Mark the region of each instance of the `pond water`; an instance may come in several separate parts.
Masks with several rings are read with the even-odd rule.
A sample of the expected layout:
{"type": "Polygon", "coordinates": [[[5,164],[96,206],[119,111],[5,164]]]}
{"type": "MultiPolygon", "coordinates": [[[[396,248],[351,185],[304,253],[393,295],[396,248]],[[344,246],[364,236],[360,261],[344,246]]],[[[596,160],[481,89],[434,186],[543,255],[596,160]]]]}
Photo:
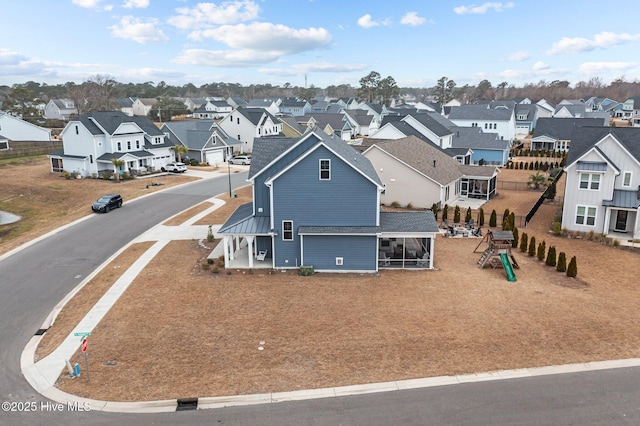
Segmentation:
{"type": "Polygon", "coordinates": [[[21,217],[8,212],[0,211],[0,225],[8,224],[13,223],[18,221],[22,218],[21,217]]]}

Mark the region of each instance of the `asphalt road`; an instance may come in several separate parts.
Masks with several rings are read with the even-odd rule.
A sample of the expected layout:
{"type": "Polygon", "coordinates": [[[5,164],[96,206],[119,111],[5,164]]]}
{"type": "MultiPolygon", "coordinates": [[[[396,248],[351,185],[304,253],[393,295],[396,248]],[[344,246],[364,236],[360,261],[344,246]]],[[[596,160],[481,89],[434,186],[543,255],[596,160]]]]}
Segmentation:
{"type": "MultiPolygon", "coordinates": [[[[155,424],[162,425],[185,424],[304,425],[385,425],[420,424],[493,425],[571,425],[636,425],[640,424],[640,367],[502,381],[477,383],[357,396],[219,409],[157,414],[129,414],[94,412],[70,412],[65,406],[60,413],[58,406],[34,392],[20,373],[20,355],[26,344],[56,304],[71,290],[97,267],[132,239],[163,220],[212,196],[228,190],[227,176],[170,189],[130,203],[105,215],[95,215],[0,261],[0,400],[30,408],[31,412],[0,412],[0,425],[50,425],[155,424]]],[[[246,173],[232,175],[234,188],[243,185],[246,173]]]]}

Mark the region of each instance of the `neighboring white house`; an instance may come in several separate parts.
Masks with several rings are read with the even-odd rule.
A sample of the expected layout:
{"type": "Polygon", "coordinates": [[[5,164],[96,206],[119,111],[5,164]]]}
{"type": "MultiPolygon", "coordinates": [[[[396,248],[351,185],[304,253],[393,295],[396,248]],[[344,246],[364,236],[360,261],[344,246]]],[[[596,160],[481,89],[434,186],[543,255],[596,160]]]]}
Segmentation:
{"type": "Polygon", "coordinates": [[[0,111],[0,135],[10,141],[51,141],[51,131],[49,130],[30,123],[10,114],[0,111]]]}
{"type": "Polygon", "coordinates": [[[625,240],[640,238],[640,130],[632,128],[592,128],[585,127],[575,130],[564,170],[566,174],[562,223],[562,228],[572,231],[591,232],[625,240]]]}
{"type": "Polygon", "coordinates": [[[252,99],[246,104],[246,108],[260,108],[264,109],[274,116],[280,112],[280,106],[283,99],[275,97],[276,98],[270,97],[272,98],[256,99],[252,99]]]}
{"type": "Polygon", "coordinates": [[[511,141],[515,138],[516,131],[515,108],[515,102],[512,102],[513,106],[511,106],[506,102],[493,102],[486,104],[481,104],[463,105],[451,108],[448,119],[459,127],[477,127],[481,129],[486,133],[497,133],[500,139],[511,141]]]}
{"type": "Polygon", "coordinates": [[[144,116],[146,117],[152,108],[158,101],[156,98],[134,98],[133,107],[133,115],[138,116],[144,116]]]}
{"type": "Polygon", "coordinates": [[[206,98],[205,103],[197,108],[193,112],[193,117],[201,119],[218,119],[223,117],[232,112],[233,107],[223,100],[211,100],[208,98],[206,98]]]}
{"type": "Polygon", "coordinates": [[[243,143],[238,146],[239,152],[245,153],[252,152],[254,138],[258,137],[278,135],[282,130],[282,123],[273,115],[263,108],[257,108],[239,107],[221,120],[218,125],[226,134],[243,143]]]}
{"type": "Polygon", "coordinates": [[[119,159],[125,162],[118,171],[130,173],[158,170],[174,159],[173,144],[167,141],[164,134],[152,121],[145,117],[130,117],[120,111],[103,111],[90,113],[69,121],[62,132],[63,148],[49,155],[52,172],[74,172],[84,177],[97,176],[102,172],[116,172],[112,159],[119,159]]]}
{"type": "Polygon", "coordinates": [[[51,99],[45,106],[43,115],[45,119],[68,120],[72,115],[76,115],[78,112],[76,108],[73,100],[69,99],[51,99]]]}

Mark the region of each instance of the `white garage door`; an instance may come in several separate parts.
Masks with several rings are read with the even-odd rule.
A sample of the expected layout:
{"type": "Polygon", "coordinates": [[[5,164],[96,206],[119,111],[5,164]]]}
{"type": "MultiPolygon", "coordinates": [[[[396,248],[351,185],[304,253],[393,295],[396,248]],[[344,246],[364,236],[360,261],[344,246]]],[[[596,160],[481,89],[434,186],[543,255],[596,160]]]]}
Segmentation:
{"type": "Polygon", "coordinates": [[[221,150],[217,150],[215,151],[211,151],[206,153],[206,162],[212,165],[220,164],[224,162],[224,158],[223,151],[221,150]]]}

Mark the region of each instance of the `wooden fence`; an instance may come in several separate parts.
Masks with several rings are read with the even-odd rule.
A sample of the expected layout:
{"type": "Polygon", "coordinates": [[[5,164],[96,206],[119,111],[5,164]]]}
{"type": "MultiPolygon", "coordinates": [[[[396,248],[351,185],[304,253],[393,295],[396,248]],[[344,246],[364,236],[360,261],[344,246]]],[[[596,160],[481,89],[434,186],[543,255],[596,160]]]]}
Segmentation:
{"type": "Polygon", "coordinates": [[[4,159],[40,155],[49,154],[54,151],[63,147],[62,141],[9,141],[8,146],[10,147],[5,150],[0,150],[0,159],[4,159]]]}

